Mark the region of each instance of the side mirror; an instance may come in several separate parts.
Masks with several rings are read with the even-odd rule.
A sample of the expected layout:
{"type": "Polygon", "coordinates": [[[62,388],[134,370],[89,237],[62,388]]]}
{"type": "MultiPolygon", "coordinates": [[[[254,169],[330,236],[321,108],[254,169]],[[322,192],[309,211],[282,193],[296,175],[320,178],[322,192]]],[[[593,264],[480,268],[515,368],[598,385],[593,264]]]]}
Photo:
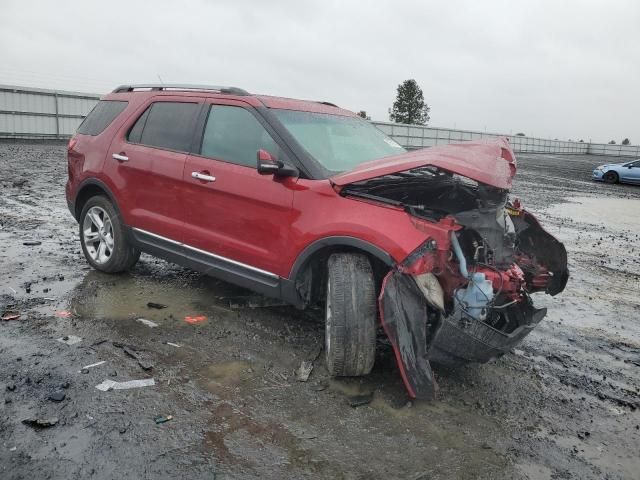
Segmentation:
{"type": "Polygon", "coordinates": [[[257,151],[257,170],[260,175],[272,175],[285,177],[290,176],[298,176],[298,170],[294,167],[287,165],[283,162],[277,159],[265,150],[261,149],[257,151]]]}
{"type": "Polygon", "coordinates": [[[270,153],[265,150],[261,149],[257,151],[257,172],[263,175],[274,174],[278,172],[283,165],[283,163],[274,158],[270,153]]]}

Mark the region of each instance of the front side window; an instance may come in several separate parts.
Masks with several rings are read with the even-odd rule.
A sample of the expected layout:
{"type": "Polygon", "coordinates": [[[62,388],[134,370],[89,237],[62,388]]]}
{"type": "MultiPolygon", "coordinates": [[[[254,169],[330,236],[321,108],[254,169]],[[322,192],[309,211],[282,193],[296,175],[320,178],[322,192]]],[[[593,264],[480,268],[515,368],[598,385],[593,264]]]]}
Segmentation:
{"type": "Polygon", "coordinates": [[[255,168],[258,149],[264,149],[279,159],[285,161],[279,148],[271,136],[254,116],[245,108],[223,105],[212,105],[209,112],[203,136],[200,155],[211,158],[222,160],[241,165],[255,168]]]}
{"type": "Polygon", "coordinates": [[[81,134],[94,136],[98,135],[108,127],[113,121],[126,107],[128,103],[127,101],[121,101],[103,100],[98,102],[92,110],[83,121],[78,128],[77,133],[81,134]]]}
{"type": "Polygon", "coordinates": [[[306,151],[328,170],[332,172],[341,172],[351,170],[361,163],[372,160],[405,152],[405,149],[370,123],[359,118],[310,112],[277,109],[272,111],[283,125],[306,151]]]}
{"type": "Polygon", "coordinates": [[[129,142],[142,144],[148,146],[168,149],[185,152],[189,151],[193,130],[193,120],[199,108],[198,103],[168,102],[156,102],[151,105],[139,118],[129,132],[127,137],[129,142]]]}

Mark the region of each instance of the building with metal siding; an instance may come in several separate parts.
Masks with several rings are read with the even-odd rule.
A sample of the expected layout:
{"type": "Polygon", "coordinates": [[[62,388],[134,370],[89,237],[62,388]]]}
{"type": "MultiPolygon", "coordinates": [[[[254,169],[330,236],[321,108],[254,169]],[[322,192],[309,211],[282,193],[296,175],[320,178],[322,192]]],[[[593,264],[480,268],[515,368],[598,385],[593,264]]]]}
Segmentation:
{"type": "Polygon", "coordinates": [[[64,139],[70,137],[87,114],[99,100],[100,95],[75,92],[32,88],[7,85],[0,85],[0,138],[64,139]]]}

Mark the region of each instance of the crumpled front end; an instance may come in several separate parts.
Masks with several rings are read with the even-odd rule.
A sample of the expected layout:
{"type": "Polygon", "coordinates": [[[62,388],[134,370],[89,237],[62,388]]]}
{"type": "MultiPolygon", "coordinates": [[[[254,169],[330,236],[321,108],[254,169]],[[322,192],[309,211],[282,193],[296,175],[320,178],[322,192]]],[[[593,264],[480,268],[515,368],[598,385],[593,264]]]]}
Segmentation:
{"type": "MultiPolygon", "coordinates": [[[[563,290],[568,280],[567,257],[564,245],[543,229],[533,215],[520,207],[519,201],[508,202],[508,189],[500,185],[485,184],[440,167],[427,166],[348,184],[340,194],[403,207],[409,213],[416,228],[425,233],[425,242],[389,272],[384,279],[379,299],[381,323],[391,342],[401,374],[409,395],[414,398],[433,398],[437,389],[430,362],[457,365],[472,362],[484,362],[502,355],[519,343],[546,316],[546,309],[535,307],[530,295],[540,291],[554,296],[563,290]]],[[[513,162],[511,151],[496,160],[513,162]]]]}
{"type": "Polygon", "coordinates": [[[542,291],[554,296],[564,290],[568,277],[565,247],[559,241],[542,229],[534,216],[524,210],[508,205],[506,211],[508,228],[503,231],[504,235],[493,237],[499,248],[492,248],[478,230],[462,226],[449,218],[430,226],[433,236],[386,275],[379,298],[381,322],[391,342],[402,377],[411,398],[434,399],[437,389],[430,362],[456,366],[474,361],[482,363],[501,356],[520,342],[546,316],[546,309],[534,307],[531,294],[542,291]]]}

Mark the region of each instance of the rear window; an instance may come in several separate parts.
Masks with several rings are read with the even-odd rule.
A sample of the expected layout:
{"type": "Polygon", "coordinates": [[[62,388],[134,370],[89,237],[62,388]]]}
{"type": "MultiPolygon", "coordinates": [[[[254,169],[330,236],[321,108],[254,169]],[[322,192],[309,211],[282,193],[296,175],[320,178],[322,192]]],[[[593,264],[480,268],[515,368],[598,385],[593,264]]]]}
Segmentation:
{"type": "Polygon", "coordinates": [[[193,131],[193,122],[200,105],[196,103],[168,102],[156,102],[151,105],[138,119],[128,134],[128,142],[137,143],[149,146],[187,152],[189,149],[193,131]]]}
{"type": "Polygon", "coordinates": [[[80,125],[77,131],[80,134],[96,136],[106,129],[113,121],[126,107],[128,102],[124,101],[102,100],[97,103],[96,105],[80,125]]]}

